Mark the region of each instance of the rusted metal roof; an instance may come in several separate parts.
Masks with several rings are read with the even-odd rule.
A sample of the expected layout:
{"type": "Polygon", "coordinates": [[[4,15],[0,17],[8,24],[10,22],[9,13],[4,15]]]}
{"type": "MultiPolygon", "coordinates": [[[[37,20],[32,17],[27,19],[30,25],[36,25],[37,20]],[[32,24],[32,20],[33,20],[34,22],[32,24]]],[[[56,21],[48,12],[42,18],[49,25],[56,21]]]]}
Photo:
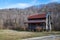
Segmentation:
{"type": "Polygon", "coordinates": [[[29,16],[28,15],[28,19],[39,18],[46,18],[46,13],[42,13],[44,14],[37,14],[29,16]]]}

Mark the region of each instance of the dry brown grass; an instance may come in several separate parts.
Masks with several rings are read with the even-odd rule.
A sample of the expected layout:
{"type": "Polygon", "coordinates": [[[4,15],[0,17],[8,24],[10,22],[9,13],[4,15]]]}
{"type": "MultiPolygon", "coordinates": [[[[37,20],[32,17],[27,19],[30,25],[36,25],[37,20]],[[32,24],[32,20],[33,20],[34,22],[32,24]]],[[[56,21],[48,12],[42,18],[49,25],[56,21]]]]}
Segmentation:
{"type": "Polygon", "coordinates": [[[33,35],[33,33],[31,32],[21,32],[9,30],[0,30],[0,40],[17,40],[23,38],[29,37],[33,35]]]}
{"type": "Polygon", "coordinates": [[[54,32],[56,33],[52,32],[29,32],[23,31],[19,31],[7,30],[0,30],[0,40],[20,40],[24,38],[36,37],[40,36],[44,36],[54,34],[55,35],[56,34],[60,34],[60,32],[54,32]]]}

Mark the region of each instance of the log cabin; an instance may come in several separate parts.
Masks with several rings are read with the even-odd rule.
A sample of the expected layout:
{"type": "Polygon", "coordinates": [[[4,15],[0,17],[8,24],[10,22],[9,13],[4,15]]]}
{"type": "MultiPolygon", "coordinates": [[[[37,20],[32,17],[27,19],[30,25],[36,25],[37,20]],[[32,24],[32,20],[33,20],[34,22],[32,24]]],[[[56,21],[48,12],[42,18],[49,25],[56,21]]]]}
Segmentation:
{"type": "Polygon", "coordinates": [[[25,22],[25,24],[28,24],[28,29],[32,31],[51,31],[52,27],[51,29],[51,18],[50,13],[43,13],[39,14],[36,14],[28,16],[28,21],[25,22]]]}

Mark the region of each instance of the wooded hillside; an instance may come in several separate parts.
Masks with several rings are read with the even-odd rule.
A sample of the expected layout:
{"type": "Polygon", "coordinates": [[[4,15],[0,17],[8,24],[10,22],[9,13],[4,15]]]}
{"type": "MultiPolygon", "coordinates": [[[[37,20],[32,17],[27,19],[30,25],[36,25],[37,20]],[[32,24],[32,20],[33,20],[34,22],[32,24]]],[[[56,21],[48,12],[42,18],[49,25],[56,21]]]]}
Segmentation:
{"type": "Polygon", "coordinates": [[[15,29],[19,29],[21,27],[25,27],[27,25],[24,25],[24,22],[27,21],[27,17],[30,15],[39,13],[44,12],[48,13],[49,11],[51,14],[52,19],[51,17],[52,21],[51,19],[52,23],[52,27],[57,30],[60,30],[60,3],[48,3],[50,4],[45,4],[34,6],[28,8],[22,9],[16,8],[4,9],[0,9],[0,28],[4,28],[15,29]]]}

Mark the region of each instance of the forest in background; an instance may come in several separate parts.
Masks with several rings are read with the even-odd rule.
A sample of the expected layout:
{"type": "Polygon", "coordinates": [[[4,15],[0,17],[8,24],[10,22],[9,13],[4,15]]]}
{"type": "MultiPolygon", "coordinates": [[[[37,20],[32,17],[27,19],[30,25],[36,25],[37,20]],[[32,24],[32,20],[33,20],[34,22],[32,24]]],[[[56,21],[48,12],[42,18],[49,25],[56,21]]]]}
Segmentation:
{"type": "Polygon", "coordinates": [[[42,5],[33,6],[23,9],[16,8],[4,9],[0,9],[0,28],[3,29],[7,28],[10,29],[18,29],[23,28],[21,29],[26,28],[28,27],[23,23],[26,21],[27,21],[27,17],[30,15],[35,14],[39,14],[43,12],[47,13],[50,12],[51,14],[52,28],[55,30],[60,30],[60,3],[56,3],[55,1],[55,3],[41,4],[42,5]]]}

